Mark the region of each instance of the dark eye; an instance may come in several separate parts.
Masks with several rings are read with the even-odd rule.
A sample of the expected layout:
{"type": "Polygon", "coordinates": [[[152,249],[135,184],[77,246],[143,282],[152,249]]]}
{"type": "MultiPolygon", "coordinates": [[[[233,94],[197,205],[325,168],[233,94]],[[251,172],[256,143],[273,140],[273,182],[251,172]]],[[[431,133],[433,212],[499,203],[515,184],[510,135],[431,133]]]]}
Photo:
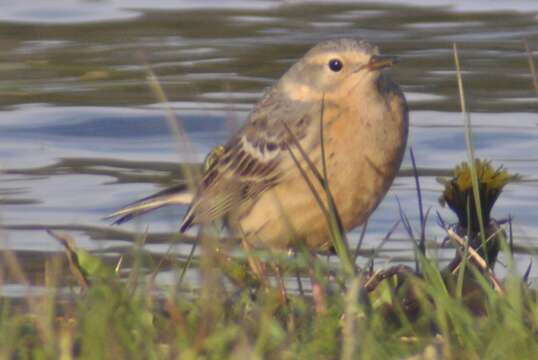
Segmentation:
{"type": "Polygon", "coordinates": [[[331,59],[328,64],[328,65],[331,70],[335,72],[339,72],[342,68],[343,67],[343,63],[338,59],[331,59]]]}

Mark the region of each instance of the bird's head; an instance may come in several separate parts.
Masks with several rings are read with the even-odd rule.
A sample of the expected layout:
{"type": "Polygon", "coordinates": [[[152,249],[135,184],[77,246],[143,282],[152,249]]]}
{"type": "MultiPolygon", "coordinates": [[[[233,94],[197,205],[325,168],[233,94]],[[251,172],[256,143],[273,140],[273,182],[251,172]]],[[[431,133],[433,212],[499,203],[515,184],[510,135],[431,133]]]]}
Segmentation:
{"type": "Polygon", "coordinates": [[[322,42],[311,49],[295,64],[282,77],[279,84],[282,89],[292,98],[303,101],[316,99],[348,89],[364,90],[368,91],[374,85],[382,70],[391,66],[396,61],[394,57],[380,56],[378,48],[365,41],[357,41],[349,39],[341,39],[330,41],[322,42]]]}

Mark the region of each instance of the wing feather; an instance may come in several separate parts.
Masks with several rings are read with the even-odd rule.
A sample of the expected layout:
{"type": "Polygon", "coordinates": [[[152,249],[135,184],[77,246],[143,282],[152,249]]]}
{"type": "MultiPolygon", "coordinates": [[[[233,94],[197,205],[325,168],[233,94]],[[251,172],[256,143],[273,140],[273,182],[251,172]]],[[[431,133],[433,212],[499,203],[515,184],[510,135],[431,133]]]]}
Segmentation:
{"type": "Polygon", "coordinates": [[[214,166],[205,174],[180,229],[185,230],[193,224],[210,221],[220,217],[226,216],[233,207],[239,206],[246,201],[251,201],[264,191],[276,184],[285,172],[286,168],[282,165],[287,157],[286,148],[292,142],[289,134],[283,123],[287,124],[293,131],[296,138],[300,140],[306,137],[308,127],[312,121],[312,113],[315,113],[315,103],[293,101],[285,97],[276,88],[272,88],[266,94],[251,113],[245,124],[233,138],[226,144],[223,152],[215,162],[214,166]]]}

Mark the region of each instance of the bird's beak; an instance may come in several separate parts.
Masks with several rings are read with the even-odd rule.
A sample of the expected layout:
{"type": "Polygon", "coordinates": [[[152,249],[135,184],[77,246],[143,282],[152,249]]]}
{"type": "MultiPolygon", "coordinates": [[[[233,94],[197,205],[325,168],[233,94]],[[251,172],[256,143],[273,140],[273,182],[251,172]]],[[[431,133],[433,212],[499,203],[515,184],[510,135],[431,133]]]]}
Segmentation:
{"type": "Polygon", "coordinates": [[[391,56],[373,55],[370,59],[368,64],[368,68],[370,71],[374,71],[389,67],[391,67],[396,61],[396,57],[391,56]]]}

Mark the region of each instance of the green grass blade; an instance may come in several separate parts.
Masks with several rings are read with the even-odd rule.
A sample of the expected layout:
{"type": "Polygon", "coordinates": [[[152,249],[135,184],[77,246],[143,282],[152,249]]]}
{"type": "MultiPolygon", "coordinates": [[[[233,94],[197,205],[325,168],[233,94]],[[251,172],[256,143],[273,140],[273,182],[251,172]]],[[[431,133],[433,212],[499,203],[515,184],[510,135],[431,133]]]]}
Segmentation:
{"type": "Polygon", "coordinates": [[[464,90],[458,51],[456,43],[454,43],[453,48],[454,58],[456,69],[460,100],[461,107],[461,111],[464,117],[464,128],[465,140],[470,172],[471,172],[471,178],[475,205],[480,229],[480,235],[481,241],[484,246],[486,242],[485,231],[482,208],[480,198],[479,186],[474,154],[474,145],[472,140],[471,119],[466,106],[464,90]]]}

